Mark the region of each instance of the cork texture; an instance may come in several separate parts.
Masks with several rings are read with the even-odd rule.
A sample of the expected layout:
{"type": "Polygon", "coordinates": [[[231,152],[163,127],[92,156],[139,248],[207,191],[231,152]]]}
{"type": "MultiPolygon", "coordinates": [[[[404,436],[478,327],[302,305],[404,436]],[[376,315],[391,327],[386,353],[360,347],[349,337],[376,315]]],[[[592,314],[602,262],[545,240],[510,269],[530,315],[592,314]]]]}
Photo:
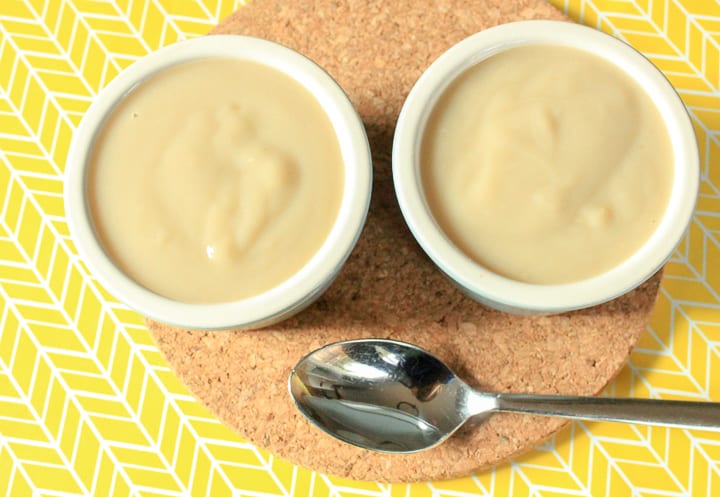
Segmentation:
{"type": "Polygon", "coordinates": [[[656,299],[660,280],[659,274],[633,292],[604,305],[564,315],[536,317],[520,317],[492,311],[466,298],[438,272],[411,236],[400,213],[393,191],[390,161],[394,126],[406,94],[424,69],[447,48],[475,32],[505,22],[523,19],[565,19],[560,12],[542,0],[441,0],[433,2],[362,0],[339,1],[325,0],[255,0],[225,20],[212,32],[252,35],[280,42],[310,57],[328,71],[346,91],[364,120],[373,153],[374,171],[373,197],[367,223],[357,246],[335,283],[313,306],[282,324],[258,331],[210,332],[184,330],[149,321],[148,326],[155,340],[183,382],[216,416],[247,440],[293,463],[326,473],[355,479],[392,482],[438,480],[462,476],[500,463],[539,444],[566,424],[565,420],[524,415],[498,414],[469,424],[447,442],[431,450],[411,455],[393,455],[370,452],[339,442],[309,424],[294,407],[287,390],[287,377],[293,365],[309,351],[336,340],[367,337],[390,338],[411,342],[434,352],[471,385],[491,391],[500,391],[596,395],[620,371],[643,330],[656,299]]]}

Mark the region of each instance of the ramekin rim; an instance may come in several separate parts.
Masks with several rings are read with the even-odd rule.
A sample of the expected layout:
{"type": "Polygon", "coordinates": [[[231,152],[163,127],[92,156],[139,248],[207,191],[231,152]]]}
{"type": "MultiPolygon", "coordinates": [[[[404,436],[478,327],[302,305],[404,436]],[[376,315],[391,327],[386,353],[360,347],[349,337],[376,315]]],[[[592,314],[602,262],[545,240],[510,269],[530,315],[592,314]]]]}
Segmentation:
{"type": "Polygon", "coordinates": [[[65,211],[77,250],[102,285],[124,304],[148,318],[179,327],[194,329],[229,329],[252,326],[272,321],[304,303],[306,298],[326,286],[346,261],[360,236],[368,212],[372,186],[372,161],[368,142],[361,119],[344,91],[328,73],[308,57],[273,41],[242,35],[212,35],[182,41],[157,50],[138,60],[110,82],[93,102],[75,132],[69,152],[65,174],[65,211]],[[337,217],[325,241],[319,250],[295,275],[271,290],[250,298],[225,303],[195,304],[177,301],[157,294],[138,283],[122,272],[105,251],[94,230],[85,192],[88,167],[88,156],[103,122],[112,112],[119,101],[145,79],[174,65],[199,59],[225,57],[254,61],[277,69],[300,82],[316,98],[328,115],[339,141],[345,167],[343,195],[337,217]]]}
{"type": "Polygon", "coordinates": [[[400,208],[412,233],[425,252],[444,273],[469,292],[506,307],[539,312],[562,312],[591,306],[611,300],[640,285],[662,267],[684,234],[691,220],[699,187],[699,152],[689,116],[676,91],[662,73],[640,53],[624,42],[592,28],[563,21],[532,20],[505,24],[482,31],[459,42],[438,57],[420,77],[408,95],[397,122],[393,150],[393,177],[400,208]],[[475,262],[451,243],[434,220],[423,199],[422,186],[417,165],[418,148],[430,109],[448,85],[465,70],[492,55],[511,48],[529,44],[570,46],[583,50],[597,49],[594,53],[612,62],[626,71],[630,68],[637,72],[630,74],[635,80],[641,74],[645,84],[655,85],[651,90],[645,89],[656,105],[662,104],[661,114],[671,137],[675,156],[674,183],[668,207],[658,228],[644,245],[626,261],[609,271],[593,278],[567,284],[543,285],[520,282],[494,273],[475,262]]]}

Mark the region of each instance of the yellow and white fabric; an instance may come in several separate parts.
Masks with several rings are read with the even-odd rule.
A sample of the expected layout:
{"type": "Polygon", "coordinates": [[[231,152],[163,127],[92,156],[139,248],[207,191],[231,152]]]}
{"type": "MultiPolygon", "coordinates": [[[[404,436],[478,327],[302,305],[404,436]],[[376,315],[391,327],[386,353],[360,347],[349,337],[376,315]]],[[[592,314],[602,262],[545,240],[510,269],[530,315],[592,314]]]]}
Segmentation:
{"type": "MultiPolygon", "coordinates": [[[[250,445],[221,425],[180,385],[150,339],[141,319],[107,294],[78,257],[64,217],[62,172],[72,135],[94,95],[121,70],[146,53],[181,39],[203,34],[240,5],[234,0],[0,0],[0,496],[329,496],[437,497],[488,496],[720,496],[720,434],[699,431],[577,422],[534,451],[487,472],[455,481],[396,485],[344,481],[296,467],[250,445]]],[[[646,54],[671,79],[689,108],[698,138],[703,167],[701,194],[692,227],[667,267],[659,302],[647,331],[624,372],[607,390],[607,394],[720,401],[720,0],[552,0],[575,19],[622,38],[646,54]]]]}

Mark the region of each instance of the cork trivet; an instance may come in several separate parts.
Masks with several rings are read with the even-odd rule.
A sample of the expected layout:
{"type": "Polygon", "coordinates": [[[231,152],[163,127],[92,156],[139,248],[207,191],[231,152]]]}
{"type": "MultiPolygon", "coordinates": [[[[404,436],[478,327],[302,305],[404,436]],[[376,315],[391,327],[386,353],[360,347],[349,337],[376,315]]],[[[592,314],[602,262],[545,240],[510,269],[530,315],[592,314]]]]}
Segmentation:
{"type": "Polygon", "coordinates": [[[336,441],[309,424],[296,410],[287,392],[287,377],[293,365],[306,353],[332,341],[362,337],[382,337],[408,341],[433,351],[473,386],[494,391],[576,394],[597,394],[621,369],[644,327],[658,292],[659,274],[635,291],[608,304],[571,314],[542,317],[517,317],[489,310],[466,298],[439,273],[412,238],[397,206],[391,179],[391,148],[394,124],[406,94],[424,69],[443,51],[466,36],[493,25],[520,19],[564,19],[561,13],[541,0],[442,0],[431,2],[408,0],[256,0],[228,18],[212,32],[252,35],[274,40],[304,53],[325,68],[345,89],[364,120],[373,152],[375,173],[373,197],[367,225],[358,244],[336,282],[317,303],[293,319],[260,331],[204,332],[174,329],[154,322],[147,323],[157,343],[185,384],[214,414],[249,441],[299,465],[327,473],[357,479],[381,481],[439,480],[466,475],[534,447],[566,424],[564,420],[523,415],[497,414],[484,421],[472,423],[443,445],[426,452],[403,456],[370,452],[336,441]]]}

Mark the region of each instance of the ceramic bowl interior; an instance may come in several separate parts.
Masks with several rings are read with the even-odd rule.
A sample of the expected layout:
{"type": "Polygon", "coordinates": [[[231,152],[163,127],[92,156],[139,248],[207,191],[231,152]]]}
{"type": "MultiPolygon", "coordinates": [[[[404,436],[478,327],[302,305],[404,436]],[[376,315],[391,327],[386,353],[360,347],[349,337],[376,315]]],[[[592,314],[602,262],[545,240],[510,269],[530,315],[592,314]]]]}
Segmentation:
{"type": "Polygon", "coordinates": [[[197,329],[213,329],[259,327],[285,318],[309,304],[329,286],[356,243],[365,221],[371,193],[372,166],[368,142],[361,120],[344,92],[330,76],[312,61],[290,49],[266,40],[236,35],[214,35],[177,43],[152,53],[136,62],[117,77],[97,96],[74,135],[66,170],[65,204],[71,231],[80,253],[100,282],[122,302],[149,318],[176,326],[197,329]],[[318,251],[300,271],[278,286],[262,294],[239,301],[216,304],[188,304],[163,297],[141,286],[122,272],[105,252],[95,233],[88,205],[87,182],[89,159],[95,139],[105,120],[121,100],[138,85],[155,74],[176,64],[213,57],[234,58],[261,63],[277,69],[295,79],[313,95],[327,113],[338,139],[344,166],[344,189],[338,216],[326,240],[318,251]]]}
{"type": "Polygon", "coordinates": [[[471,297],[487,305],[505,311],[522,314],[555,313],[592,306],[615,298],[640,285],[661,268],[683,236],[690,222],[697,196],[699,181],[699,159],[695,135],[685,107],[670,83],[654,65],[630,46],[617,39],[590,28],[565,22],[551,21],[521,21],[488,29],[461,41],[438,58],[417,81],[403,106],[396,129],[393,150],[393,176],[399,203],[405,219],[417,241],[440,269],[471,297]],[[523,283],[496,274],[470,259],[449,240],[435,221],[424,197],[419,165],[420,146],[426,123],[434,105],[447,87],[463,72],[483,60],[508,49],[534,44],[568,46],[598,55],[620,68],[642,87],[657,107],[669,133],[673,152],[674,180],[667,209],[657,228],[644,245],[620,265],[596,277],[568,284],[544,285],[523,283]]]}

